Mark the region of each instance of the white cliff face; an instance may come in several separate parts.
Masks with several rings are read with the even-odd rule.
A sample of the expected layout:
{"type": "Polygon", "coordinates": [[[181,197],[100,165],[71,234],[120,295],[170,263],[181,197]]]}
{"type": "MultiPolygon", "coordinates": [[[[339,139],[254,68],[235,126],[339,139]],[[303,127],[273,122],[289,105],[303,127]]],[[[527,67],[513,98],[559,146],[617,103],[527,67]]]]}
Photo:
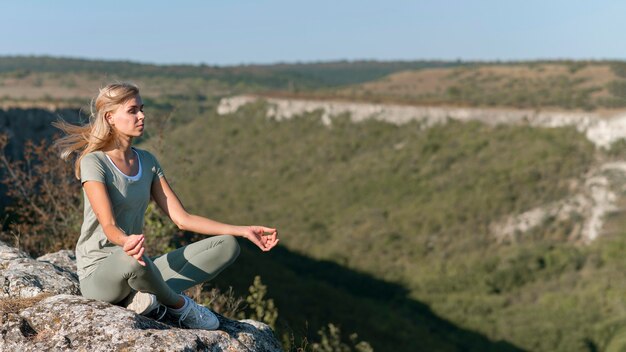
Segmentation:
{"type": "MultiPolygon", "coordinates": [[[[549,128],[573,126],[599,148],[609,149],[614,142],[626,138],[626,111],[617,112],[610,116],[605,116],[591,112],[568,112],[501,109],[406,106],[400,105],[294,99],[264,98],[252,96],[237,96],[222,99],[217,110],[219,114],[228,114],[236,112],[241,106],[263,99],[269,104],[267,116],[278,120],[287,119],[306,113],[321,111],[323,124],[330,126],[334,116],[348,113],[352,121],[357,122],[369,119],[374,119],[396,124],[402,124],[417,120],[426,128],[452,120],[463,121],[477,121],[491,125],[505,124],[514,125],[527,125],[540,128],[549,128]]],[[[618,209],[616,205],[618,197],[614,190],[620,187],[624,188],[626,181],[626,162],[614,162],[605,164],[580,177],[584,183],[581,191],[565,199],[528,210],[520,214],[512,214],[498,222],[491,225],[491,233],[498,241],[511,240],[543,224],[546,219],[552,218],[558,221],[565,221],[578,215],[584,219],[581,225],[569,236],[573,240],[588,244],[601,235],[605,215],[618,209]]]]}
{"type": "Polygon", "coordinates": [[[602,119],[598,119],[586,129],[586,137],[595,144],[606,149],[610,148],[611,144],[621,139],[626,138],[626,114],[620,114],[606,120],[602,119]]]}
{"type": "Polygon", "coordinates": [[[567,198],[531,209],[519,214],[512,214],[490,226],[491,233],[499,242],[508,241],[515,242],[517,237],[540,226],[548,219],[558,222],[566,221],[576,217],[582,217],[581,226],[575,227],[568,237],[572,240],[586,244],[590,243],[601,235],[605,216],[610,213],[619,209],[616,205],[620,190],[622,191],[626,180],[626,162],[613,162],[604,164],[593,170],[584,177],[584,183],[581,191],[567,198]]]}
{"type": "Polygon", "coordinates": [[[608,117],[592,112],[573,112],[539,111],[524,109],[499,109],[409,106],[388,104],[380,104],[334,101],[323,101],[296,99],[262,98],[251,96],[237,96],[222,99],[217,110],[219,114],[227,114],[235,112],[242,106],[260,99],[267,101],[270,106],[267,112],[267,116],[279,120],[288,119],[301,114],[317,111],[322,111],[322,121],[327,125],[331,125],[333,116],[349,113],[352,121],[357,122],[369,119],[374,119],[399,124],[415,121],[422,121],[424,128],[454,120],[461,121],[478,121],[492,125],[502,124],[523,125],[528,125],[536,127],[558,127],[573,126],[597,146],[603,148],[609,148],[612,143],[620,139],[626,138],[626,112],[620,112],[608,117]]]}

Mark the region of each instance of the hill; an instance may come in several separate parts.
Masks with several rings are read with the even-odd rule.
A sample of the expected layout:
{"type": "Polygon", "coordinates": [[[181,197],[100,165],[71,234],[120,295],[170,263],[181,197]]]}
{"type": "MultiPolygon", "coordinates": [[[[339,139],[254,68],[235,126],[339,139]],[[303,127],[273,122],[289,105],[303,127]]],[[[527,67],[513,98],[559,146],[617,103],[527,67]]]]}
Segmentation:
{"type": "Polygon", "coordinates": [[[626,63],[618,61],[552,61],[506,62],[414,61],[349,61],[228,66],[192,65],[158,65],[119,61],[106,61],[45,57],[6,57],[0,57],[0,104],[27,102],[70,103],[80,107],[97,93],[97,88],[111,81],[128,80],[139,84],[145,97],[161,104],[173,104],[190,99],[209,100],[235,94],[254,93],[269,96],[395,103],[418,105],[473,106],[480,107],[548,108],[588,110],[622,108],[626,106],[626,63]]]}
{"type": "Polygon", "coordinates": [[[578,109],[585,110],[618,108],[626,106],[624,64],[619,62],[521,62],[519,63],[488,63],[478,64],[474,63],[456,67],[438,68],[427,68],[393,73],[380,79],[338,88],[324,89],[297,94],[275,93],[270,96],[301,97],[320,99],[339,99],[353,101],[396,103],[419,105],[491,107],[578,109]]]}
{"type": "Polygon", "coordinates": [[[219,95],[270,90],[289,91],[298,91],[366,82],[399,71],[429,67],[441,67],[456,66],[460,63],[437,61],[405,61],[389,62],[367,61],[349,61],[261,65],[220,66],[198,65],[158,65],[119,61],[105,61],[48,57],[0,56],[0,101],[18,100],[70,101],[83,106],[85,100],[97,94],[97,88],[113,80],[129,80],[138,83],[143,87],[142,91],[146,97],[164,97],[199,96],[204,98],[219,95]]]}
{"type": "Polygon", "coordinates": [[[348,331],[357,331],[378,350],[489,350],[585,351],[601,348],[626,321],[621,294],[623,285],[614,281],[624,263],[618,251],[625,243],[619,226],[587,247],[570,237],[585,220],[575,216],[565,219],[547,218],[535,228],[503,242],[494,237],[490,227],[505,217],[570,197],[585,183],[585,175],[614,155],[597,149],[573,128],[542,129],[520,126],[490,126],[475,122],[454,123],[423,130],[417,122],[399,126],[372,120],[354,124],[345,117],[334,118],[331,129],[322,123],[318,112],[279,122],[266,118],[264,103],[251,104],[232,115],[217,116],[211,110],[169,135],[160,157],[184,203],[193,211],[232,223],[267,223],[281,229],[284,249],[265,257],[247,249],[242,260],[218,279],[218,284],[243,288],[253,274],[260,274],[271,289],[270,294],[292,326],[302,329],[304,316],[312,327],[326,320],[337,321],[348,331]],[[429,341],[428,348],[418,342],[429,341]]]}

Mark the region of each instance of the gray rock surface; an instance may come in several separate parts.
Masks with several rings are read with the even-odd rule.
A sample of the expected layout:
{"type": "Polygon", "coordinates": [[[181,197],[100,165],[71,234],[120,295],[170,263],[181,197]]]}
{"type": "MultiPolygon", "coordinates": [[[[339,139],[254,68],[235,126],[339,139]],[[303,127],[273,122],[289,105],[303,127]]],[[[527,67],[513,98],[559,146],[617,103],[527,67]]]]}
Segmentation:
{"type": "Polygon", "coordinates": [[[46,254],[37,258],[37,261],[50,263],[54,265],[58,268],[66,271],[74,275],[76,275],[77,270],[76,259],[74,252],[69,250],[60,250],[60,251],[53,253],[46,254]]]}
{"type": "Polygon", "coordinates": [[[281,351],[281,347],[267,324],[249,320],[235,321],[220,316],[220,329],[211,331],[179,328],[174,321],[157,321],[137,314],[124,308],[104,302],[88,299],[79,295],[78,281],[74,272],[73,251],[62,251],[46,255],[34,260],[25,253],[0,242],[0,282],[3,288],[0,298],[0,308],[5,307],[0,313],[0,351],[223,351],[281,351]],[[42,294],[52,295],[38,301],[34,300],[24,306],[24,300],[42,294]]]}
{"type": "Polygon", "coordinates": [[[0,298],[25,298],[34,297],[43,293],[56,294],[80,294],[78,281],[75,273],[47,262],[42,262],[34,260],[25,253],[0,241],[0,298]]]}

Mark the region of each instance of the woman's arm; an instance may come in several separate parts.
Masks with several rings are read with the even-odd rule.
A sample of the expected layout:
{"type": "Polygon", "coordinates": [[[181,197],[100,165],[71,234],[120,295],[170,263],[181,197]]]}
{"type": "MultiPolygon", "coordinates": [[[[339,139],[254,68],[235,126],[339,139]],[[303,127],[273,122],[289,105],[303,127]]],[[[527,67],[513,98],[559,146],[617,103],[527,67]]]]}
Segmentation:
{"type": "Polygon", "coordinates": [[[191,214],[187,212],[165,178],[160,176],[157,180],[153,181],[151,192],[153,198],[157,204],[170,218],[175,223],[179,229],[209,235],[222,235],[226,234],[244,237],[251,241],[261,249],[267,252],[279,242],[276,229],[260,226],[238,226],[226,224],[203,217],[191,214]]]}
{"type": "Polygon", "coordinates": [[[145,250],[143,246],[144,238],[143,234],[127,235],[117,226],[113,214],[111,203],[105,185],[97,181],[87,181],[82,184],[90,204],[108,240],[116,245],[121,246],[126,253],[138,260],[140,264],[145,266],[145,263],[141,257],[145,250]]]}

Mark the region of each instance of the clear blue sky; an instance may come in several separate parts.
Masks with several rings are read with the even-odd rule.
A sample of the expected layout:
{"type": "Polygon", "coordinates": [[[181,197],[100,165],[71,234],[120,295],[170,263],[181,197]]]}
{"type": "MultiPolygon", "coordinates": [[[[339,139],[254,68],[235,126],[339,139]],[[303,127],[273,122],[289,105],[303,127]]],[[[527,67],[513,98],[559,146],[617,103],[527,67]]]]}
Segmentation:
{"type": "Polygon", "coordinates": [[[412,60],[417,59],[511,60],[530,59],[626,59],[626,47],[624,37],[626,33],[626,1],[530,0],[522,1],[494,0],[382,1],[350,0],[284,1],[280,0],[128,1],[43,1],[2,1],[0,8],[0,55],[45,55],[100,59],[117,59],[156,63],[201,63],[225,65],[245,63],[304,62],[346,59],[412,60]]]}

